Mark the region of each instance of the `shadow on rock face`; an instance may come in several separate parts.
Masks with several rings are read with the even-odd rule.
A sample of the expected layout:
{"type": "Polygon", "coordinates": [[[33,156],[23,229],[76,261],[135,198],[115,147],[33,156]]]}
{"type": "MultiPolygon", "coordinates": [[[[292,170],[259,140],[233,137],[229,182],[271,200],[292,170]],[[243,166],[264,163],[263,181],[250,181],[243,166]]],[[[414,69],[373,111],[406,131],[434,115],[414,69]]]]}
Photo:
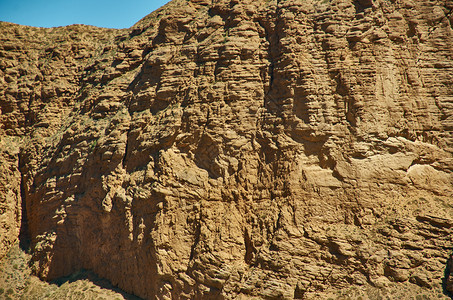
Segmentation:
{"type": "Polygon", "coordinates": [[[443,293],[453,299],[453,252],[449,257],[444,273],[445,276],[442,279],[442,283],[443,293]]]}
{"type": "Polygon", "coordinates": [[[50,282],[57,285],[61,286],[66,283],[71,283],[75,282],[79,280],[87,280],[100,287],[103,289],[108,289],[120,294],[127,300],[138,300],[143,299],[136,296],[129,294],[118,288],[112,285],[110,281],[104,278],[99,277],[91,271],[82,269],[70,275],[65,277],[60,277],[50,282]]]}

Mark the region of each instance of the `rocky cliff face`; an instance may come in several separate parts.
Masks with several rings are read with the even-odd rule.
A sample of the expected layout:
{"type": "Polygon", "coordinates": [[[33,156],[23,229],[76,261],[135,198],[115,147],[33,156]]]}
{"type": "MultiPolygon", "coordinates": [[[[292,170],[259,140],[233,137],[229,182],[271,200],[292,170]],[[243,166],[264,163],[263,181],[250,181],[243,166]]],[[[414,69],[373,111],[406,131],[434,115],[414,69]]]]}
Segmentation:
{"type": "Polygon", "coordinates": [[[1,255],[18,236],[31,240],[33,272],[48,280],[71,274],[82,268],[91,270],[127,291],[143,298],[311,298],[354,286],[360,293],[373,286],[383,293],[400,292],[402,287],[437,293],[449,285],[447,263],[452,246],[453,214],[453,1],[318,0],[240,1],[175,0],[127,30],[110,30],[77,25],[64,28],[40,29],[2,23],[0,75],[1,193],[1,255]]]}
{"type": "MultiPolygon", "coordinates": [[[[0,224],[0,257],[2,257],[11,244],[19,235],[22,211],[21,204],[25,199],[27,192],[27,174],[34,176],[35,172],[23,171],[29,168],[35,169],[38,165],[27,163],[32,159],[38,160],[61,130],[67,116],[72,110],[77,100],[84,69],[88,63],[94,61],[102,49],[112,43],[117,31],[77,25],[64,28],[40,29],[5,23],[0,23],[0,180],[0,209],[1,215],[0,224]],[[29,150],[32,156],[24,153],[29,150]]],[[[26,228],[26,215],[23,219],[26,228]]]]}

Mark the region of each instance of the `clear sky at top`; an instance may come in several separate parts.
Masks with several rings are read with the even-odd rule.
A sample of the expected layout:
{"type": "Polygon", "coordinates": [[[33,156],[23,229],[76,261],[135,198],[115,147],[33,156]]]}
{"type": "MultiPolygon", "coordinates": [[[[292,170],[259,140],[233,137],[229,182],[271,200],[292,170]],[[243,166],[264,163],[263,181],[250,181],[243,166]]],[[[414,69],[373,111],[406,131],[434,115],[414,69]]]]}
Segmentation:
{"type": "Polygon", "coordinates": [[[111,28],[128,28],[153,11],[166,4],[170,0],[0,0],[0,21],[5,21],[25,25],[41,27],[52,27],[69,25],[74,24],[83,24],[111,28]]]}

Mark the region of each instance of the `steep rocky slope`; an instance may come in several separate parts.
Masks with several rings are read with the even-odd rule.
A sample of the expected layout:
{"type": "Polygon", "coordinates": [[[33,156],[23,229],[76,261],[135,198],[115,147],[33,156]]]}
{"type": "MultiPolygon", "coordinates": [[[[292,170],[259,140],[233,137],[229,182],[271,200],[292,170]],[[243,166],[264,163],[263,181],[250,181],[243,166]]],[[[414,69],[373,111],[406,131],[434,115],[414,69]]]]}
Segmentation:
{"type": "Polygon", "coordinates": [[[25,195],[25,172],[19,169],[33,167],[24,163],[30,158],[25,156],[23,150],[30,147],[37,147],[36,156],[45,149],[52,138],[62,127],[65,117],[73,108],[77,100],[77,95],[80,91],[80,84],[86,65],[98,58],[102,49],[112,43],[119,31],[102,29],[80,25],[75,25],[64,28],[40,29],[5,23],[0,23],[0,161],[0,210],[1,214],[0,225],[0,258],[4,255],[9,247],[19,234],[21,218],[21,200],[25,195]]]}
{"type": "Polygon", "coordinates": [[[374,297],[366,291],[384,295],[415,291],[435,297],[450,288],[447,263],[452,248],[453,216],[453,1],[318,0],[240,1],[175,0],[127,30],[110,30],[83,26],[49,29],[41,29],[1,23],[0,99],[2,239],[2,255],[21,232],[21,242],[30,239],[33,272],[48,281],[86,268],[130,293],[145,298],[276,298],[318,298],[354,286],[356,297],[374,297]]]}

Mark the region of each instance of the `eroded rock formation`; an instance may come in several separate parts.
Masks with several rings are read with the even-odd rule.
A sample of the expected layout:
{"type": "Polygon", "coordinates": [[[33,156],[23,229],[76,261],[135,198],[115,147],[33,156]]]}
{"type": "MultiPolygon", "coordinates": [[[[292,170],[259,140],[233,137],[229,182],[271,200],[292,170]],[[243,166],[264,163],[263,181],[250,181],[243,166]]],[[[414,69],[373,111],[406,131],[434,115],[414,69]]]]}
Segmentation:
{"type": "Polygon", "coordinates": [[[91,270],[127,291],[144,298],[305,298],[352,286],[396,287],[408,283],[433,291],[440,291],[452,245],[453,221],[453,1],[319,0],[239,1],[175,0],[127,30],[110,30],[78,25],[64,28],[42,29],[1,23],[0,101],[2,252],[21,234],[30,238],[34,272],[46,280],[68,275],[82,268],[91,270]]]}

